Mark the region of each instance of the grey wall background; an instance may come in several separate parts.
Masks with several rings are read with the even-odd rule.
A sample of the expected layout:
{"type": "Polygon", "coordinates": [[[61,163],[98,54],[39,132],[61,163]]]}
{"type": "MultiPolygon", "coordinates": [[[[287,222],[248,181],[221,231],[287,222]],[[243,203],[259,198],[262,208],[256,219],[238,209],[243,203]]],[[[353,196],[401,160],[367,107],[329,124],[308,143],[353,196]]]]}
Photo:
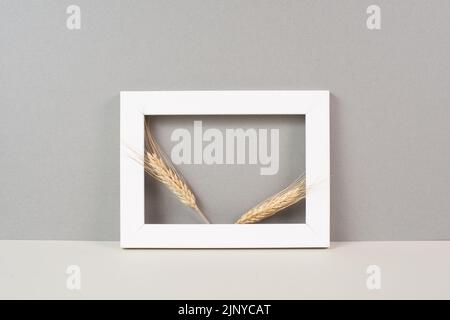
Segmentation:
{"type": "MultiPolygon", "coordinates": [[[[262,116],[200,116],[150,116],[150,130],[166,155],[170,156],[172,148],[178,143],[171,141],[171,135],[174,130],[181,128],[188,130],[193,138],[193,121],[202,121],[202,127],[204,131],[210,128],[218,129],[224,135],[226,129],[266,129],[268,134],[267,154],[272,156],[272,162],[278,162],[278,171],[272,175],[261,175],[260,169],[267,166],[261,164],[258,157],[258,164],[248,164],[248,154],[251,147],[247,144],[246,164],[232,164],[224,165],[218,164],[204,165],[179,164],[177,168],[189,184],[195,195],[199,206],[212,223],[233,223],[243,214],[263,200],[290,185],[299,177],[305,173],[305,116],[280,115],[262,116]],[[279,133],[279,156],[277,161],[272,144],[270,130],[277,129],[279,133]]],[[[145,181],[145,199],[145,223],[204,223],[190,208],[175,200],[173,194],[164,186],[152,177],[146,176],[145,181]]],[[[301,201],[283,211],[283,213],[266,219],[263,223],[305,223],[305,202],[301,201]]],[[[224,137],[223,142],[225,147],[228,140],[224,137]]],[[[204,148],[209,143],[203,143],[204,148]]]]}
{"type": "Polygon", "coordinates": [[[450,75],[450,1],[217,1],[35,1],[2,0],[0,4],[0,180],[0,239],[119,239],[119,90],[256,89],[329,89],[332,94],[331,104],[332,240],[397,240],[450,239],[450,199],[449,194],[450,130],[449,91],[450,75]],[[367,6],[374,2],[382,7],[382,30],[369,32],[365,26],[367,6]],[[82,29],[77,31],[66,30],[66,7],[70,4],[80,5],[82,12],[82,29]]]}

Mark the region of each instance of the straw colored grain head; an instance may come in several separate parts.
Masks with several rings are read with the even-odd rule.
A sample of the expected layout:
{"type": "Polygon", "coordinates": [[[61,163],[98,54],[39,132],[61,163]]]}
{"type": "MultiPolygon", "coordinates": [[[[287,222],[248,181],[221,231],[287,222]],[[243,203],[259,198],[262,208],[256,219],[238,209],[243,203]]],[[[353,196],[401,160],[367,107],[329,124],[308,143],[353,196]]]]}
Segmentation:
{"type": "Polygon", "coordinates": [[[238,224],[242,224],[255,223],[261,221],[274,215],[302,200],[306,197],[306,189],[305,178],[301,177],[285,189],[261,202],[241,216],[235,223],[238,224]]]}
{"type": "Polygon", "coordinates": [[[143,156],[137,152],[129,148],[132,154],[131,157],[140,164],[142,165],[146,173],[165,185],[180,201],[187,206],[195,210],[206,223],[211,223],[199,208],[194,194],[191,190],[182,176],[163,153],[153,137],[150,130],[148,120],[145,121],[145,155],[143,156]]]}

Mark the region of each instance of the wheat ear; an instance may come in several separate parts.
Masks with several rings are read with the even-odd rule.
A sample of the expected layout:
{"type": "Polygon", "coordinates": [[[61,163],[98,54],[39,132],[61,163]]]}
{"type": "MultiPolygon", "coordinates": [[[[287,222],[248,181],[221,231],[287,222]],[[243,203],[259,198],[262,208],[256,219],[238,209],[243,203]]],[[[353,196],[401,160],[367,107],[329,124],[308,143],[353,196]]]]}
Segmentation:
{"type": "Polygon", "coordinates": [[[146,173],[165,185],[182,203],[196,211],[205,223],[210,223],[210,222],[203,212],[199,208],[195,196],[180,173],[176,169],[171,162],[164,154],[155,140],[150,130],[148,122],[147,120],[145,123],[145,155],[143,156],[132,150],[133,155],[132,158],[142,165],[146,173]]]}
{"type": "Polygon", "coordinates": [[[270,217],[276,214],[290,206],[302,200],[306,197],[306,186],[304,177],[300,177],[294,182],[289,186],[278,193],[268,198],[249,210],[238,219],[235,223],[238,224],[242,224],[255,223],[270,217]]]}

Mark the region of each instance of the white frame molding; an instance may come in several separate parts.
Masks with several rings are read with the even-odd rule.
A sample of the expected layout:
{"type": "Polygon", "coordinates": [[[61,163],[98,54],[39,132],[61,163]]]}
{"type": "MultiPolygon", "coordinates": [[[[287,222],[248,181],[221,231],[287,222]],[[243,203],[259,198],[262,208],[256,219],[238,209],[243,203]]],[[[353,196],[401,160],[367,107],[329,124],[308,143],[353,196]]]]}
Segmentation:
{"type": "Polygon", "coordinates": [[[121,141],[120,180],[120,242],[122,248],[248,248],[329,247],[330,194],[329,91],[130,91],[120,92],[120,133],[121,141]],[[144,115],[241,115],[257,115],[305,115],[306,129],[306,183],[308,188],[306,200],[306,224],[250,224],[246,225],[224,224],[144,224],[144,172],[141,166],[129,157],[126,146],[131,146],[138,151],[144,152],[144,115]]]}

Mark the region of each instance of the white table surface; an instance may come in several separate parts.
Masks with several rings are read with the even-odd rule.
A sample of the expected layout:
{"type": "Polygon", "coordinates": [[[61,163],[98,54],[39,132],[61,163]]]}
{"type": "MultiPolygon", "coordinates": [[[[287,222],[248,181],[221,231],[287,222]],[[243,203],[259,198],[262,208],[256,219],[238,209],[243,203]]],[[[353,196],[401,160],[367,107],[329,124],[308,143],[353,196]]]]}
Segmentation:
{"type": "Polygon", "coordinates": [[[0,244],[0,298],[53,299],[253,299],[344,299],[348,298],[365,299],[450,299],[450,241],[424,242],[335,242],[330,249],[188,250],[121,250],[117,242],[75,241],[16,241],[2,240],[0,244]],[[378,265],[381,271],[381,290],[368,290],[366,283],[368,276],[366,270],[369,265],[378,265]],[[66,284],[69,276],[66,272],[69,265],[80,266],[81,290],[69,290],[66,284]]]}

